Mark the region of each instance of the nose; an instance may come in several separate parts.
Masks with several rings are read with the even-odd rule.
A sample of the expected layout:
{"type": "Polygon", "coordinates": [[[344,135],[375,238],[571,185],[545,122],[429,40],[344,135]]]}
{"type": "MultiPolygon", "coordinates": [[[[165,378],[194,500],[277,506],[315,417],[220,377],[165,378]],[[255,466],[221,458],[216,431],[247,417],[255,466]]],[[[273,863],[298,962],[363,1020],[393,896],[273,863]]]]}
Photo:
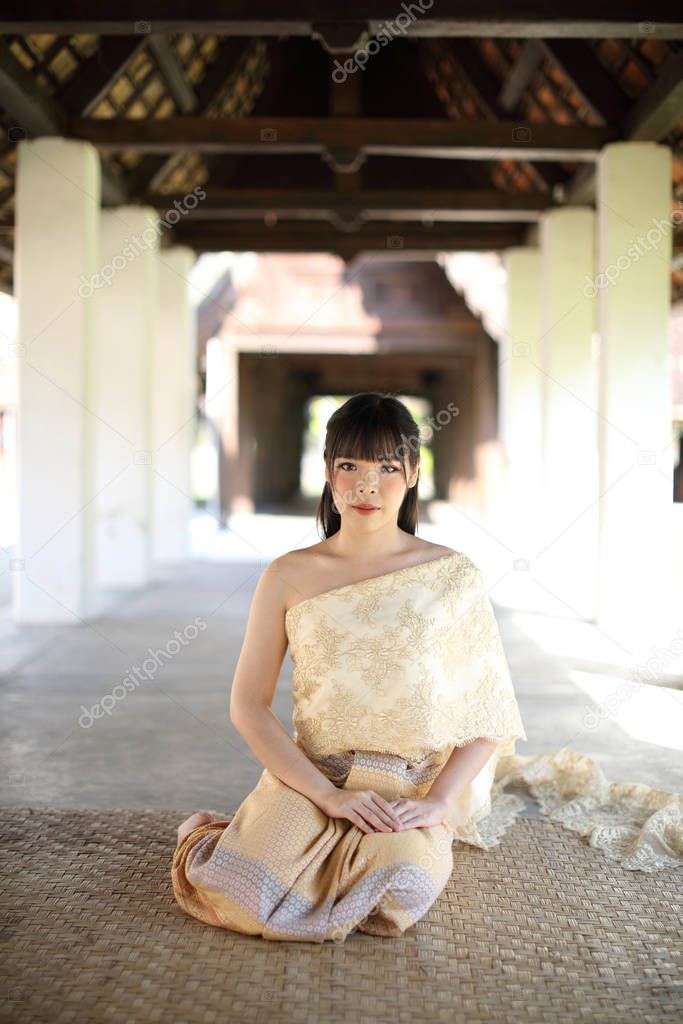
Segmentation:
{"type": "Polygon", "coordinates": [[[369,478],[367,483],[362,480],[358,483],[359,492],[363,495],[367,492],[374,494],[377,489],[377,480],[376,471],[372,470],[368,473],[369,478]]]}

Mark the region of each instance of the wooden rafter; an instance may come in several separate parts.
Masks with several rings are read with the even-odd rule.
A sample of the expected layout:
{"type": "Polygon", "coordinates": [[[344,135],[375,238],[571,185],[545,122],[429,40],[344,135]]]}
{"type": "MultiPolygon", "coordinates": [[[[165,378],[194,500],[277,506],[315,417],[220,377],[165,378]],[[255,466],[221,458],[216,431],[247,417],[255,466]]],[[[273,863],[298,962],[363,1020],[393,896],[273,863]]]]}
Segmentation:
{"type": "Polygon", "coordinates": [[[508,114],[512,113],[519,105],[521,98],[543,58],[543,50],[537,39],[528,39],[524,44],[518,59],[510,71],[499,93],[498,100],[501,110],[508,114]]]}
{"type": "Polygon", "coordinates": [[[148,48],[153,54],[160,72],[177,107],[183,114],[190,114],[197,106],[197,96],[187,80],[183,70],[168,39],[162,36],[152,35],[149,38],[148,48]]]}
{"type": "Polygon", "coordinates": [[[535,124],[521,127],[516,121],[490,122],[464,119],[460,121],[364,118],[265,117],[218,119],[187,117],[150,120],[124,119],[73,119],[69,134],[91,141],[104,151],[136,149],[142,152],[176,152],[181,151],[255,153],[317,153],[334,150],[361,151],[366,154],[453,159],[484,159],[594,161],[603,145],[619,137],[611,128],[580,125],[535,124]]]}
{"type": "Polygon", "coordinates": [[[626,133],[631,140],[649,140],[658,141],[666,136],[683,116],[683,50],[669,55],[660,70],[656,80],[639,100],[626,117],[626,133]]]}
{"type": "Polygon", "coordinates": [[[47,95],[40,89],[35,79],[16,58],[10,48],[4,41],[0,39],[0,104],[21,129],[31,135],[55,134],[66,130],[66,118],[47,95]]]}

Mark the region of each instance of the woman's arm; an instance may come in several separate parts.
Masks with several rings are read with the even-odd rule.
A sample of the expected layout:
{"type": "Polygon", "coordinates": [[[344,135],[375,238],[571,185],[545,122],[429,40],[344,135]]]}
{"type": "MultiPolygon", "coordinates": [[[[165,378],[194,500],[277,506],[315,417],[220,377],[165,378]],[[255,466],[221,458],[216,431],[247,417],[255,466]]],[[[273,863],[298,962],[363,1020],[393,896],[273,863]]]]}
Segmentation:
{"type": "Polygon", "coordinates": [[[497,741],[484,738],[478,738],[463,746],[456,746],[428,791],[428,798],[442,803],[448,809],[462,793],[491,757],[497,745],[497,741]]]}
{"type": "Polygon", "coordinates": [[[284,626],[287,590],[287,555],[272,561],[263,572],[256,587],[248,619],[244,640],[233,678],[230,701],[230,720],[256,756],[276,777],[320,806],[337,788],[310,760],[297,745],[270,709],[288,642],[284,626]]]}

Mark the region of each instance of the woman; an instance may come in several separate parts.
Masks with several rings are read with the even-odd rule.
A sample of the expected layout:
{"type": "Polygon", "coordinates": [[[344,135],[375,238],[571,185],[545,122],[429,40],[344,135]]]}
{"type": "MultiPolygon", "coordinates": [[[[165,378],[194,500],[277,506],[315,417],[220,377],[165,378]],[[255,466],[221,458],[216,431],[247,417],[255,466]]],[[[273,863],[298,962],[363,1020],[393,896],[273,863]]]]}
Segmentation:
{"type": "Polygon", "coordinates": [[[374,935],[399,935],[425,914],[444,887],[452,871],[454,838],[484,846],[476,826],[491,810],[490,793],[498,757],[513,753],[516,739],[526,739],[499,634],[480,569],[464,553],[416,538],[420,442],[419,429],[406,406],[395,398],[370,392],[351,397],[328,421],[324,454],[326,482],[316,517],[325,537],[320,543],[276,558],[262,574],[255,593],[231,691],[230,719],[265,767],[258,783],[231,818],[200,811],[181,824],[171,869],[176,901],[190,914],[210,924],[274,940],[342,941],[355,928],[374,935]],[[271,712],[273,694],[288,642],[293,662],[294,738],[290,736],[271,712]]]}

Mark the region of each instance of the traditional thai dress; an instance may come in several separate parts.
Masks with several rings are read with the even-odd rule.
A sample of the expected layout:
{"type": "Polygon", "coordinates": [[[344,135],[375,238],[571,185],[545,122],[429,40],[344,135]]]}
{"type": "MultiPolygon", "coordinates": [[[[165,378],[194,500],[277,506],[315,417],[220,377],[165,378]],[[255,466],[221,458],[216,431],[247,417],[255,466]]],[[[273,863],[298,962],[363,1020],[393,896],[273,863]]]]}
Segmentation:
{"type": "Polygon", "coordinates": [[[338,787],[373,790],[388,800],[425,797],[453,749],[485,736],[499,742],[493,754],[437,825],[368,834],[349,820],[331,818],[307,797],[284,783],[267,769],[234,814],[196,828],[179,844],[172,863],[174,897],[187,913],[207,923],[267,939],[305,941],[343,940],[354,928],[374,935],[397,936],[423,916],[441,893],[453,869],[453,840],[485,847],[478,826],[491,810],[491,790],[498,758],[514,752],[516,740],[526,738],[501,640],[481,570],[464,553],[454,552],[427,562],[334,588],[293,605],[286,613],[285,624],[293,665],[293,739],[316,766],[338,787]]]}

